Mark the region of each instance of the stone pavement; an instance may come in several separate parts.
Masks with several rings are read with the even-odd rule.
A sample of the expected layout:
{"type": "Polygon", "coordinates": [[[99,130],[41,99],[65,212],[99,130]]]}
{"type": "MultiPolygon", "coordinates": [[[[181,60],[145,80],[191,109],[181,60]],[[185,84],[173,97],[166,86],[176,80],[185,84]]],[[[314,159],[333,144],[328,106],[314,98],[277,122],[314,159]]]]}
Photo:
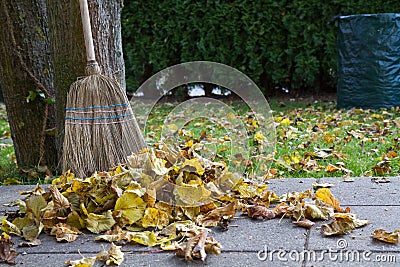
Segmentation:
{"type": "MultiPolygon", "coordinates": [[[[400,266],[400,244],[394,245],[376,241],[370,237],[374,230],[381,228],[390,231],[400,228],[400,177],[392,177],[390,183],[373,183],[370,178],[355,178],[354,182],[344,182],[342,178],[302,179],[278,179],[270,180],[269,189],[280,195],[289,192],[305,190],[312,187],[313,182],[327,182],[335,185],[331,190],[334,195],[340,202],[342,207],[349,207],[361,219],[367,219],[371,222],[365,227],[356,229],[352,234],[336,237],[323,237],[317,228],[323,223],[319,222],[309,230],[292,225],[290,219],[254,220],[239,216],[232,221],[228,231],[213,230],[211,234],[223,245],[223,252],[219,255],[208,255],[205,263],[199,262],[187,262],[183,259],[175,257],[173,252],[165,252],[157,248],[149,248],[137,245],[125,245],[122,250],[126,254],[122,266],[239,266],[355,266],[400,266]]],[[[37,247],[25,248],[14,247],[20,254],[16,259],[18,266],[67,266],[63,263],[68,260],[74,260],[95,255],[102,250],[109,247],[109,243],[101,243],[93,241],[94,235],[90,234],[81,235],[74,243],[56,243],[55,238],[43,233],[40,238],[43,244],[37,247]]],[[[0,190],[0,204],[8,203],[20,197],[18,192],[34,186],[2,186],[0,190]]],[[[2,206],[0,214],[13,208],[2,206]]],[[[18,244],[22,240],[17,237],[13,237],[14,243],[18,244]]]]}

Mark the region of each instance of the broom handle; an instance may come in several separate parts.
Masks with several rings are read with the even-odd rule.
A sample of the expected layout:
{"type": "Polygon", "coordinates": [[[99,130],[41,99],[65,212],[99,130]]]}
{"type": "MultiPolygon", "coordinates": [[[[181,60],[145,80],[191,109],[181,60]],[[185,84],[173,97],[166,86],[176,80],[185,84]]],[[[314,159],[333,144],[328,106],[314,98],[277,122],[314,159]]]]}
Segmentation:
{"type": "Polygon", "coordinates": [[[85,43],[87,62],[96,62],[95,55],[93,40],[90,21],[88,6],[87,0],[80,0],[80,8],[82,20],[83,27],[83,31],[85,43]]]}

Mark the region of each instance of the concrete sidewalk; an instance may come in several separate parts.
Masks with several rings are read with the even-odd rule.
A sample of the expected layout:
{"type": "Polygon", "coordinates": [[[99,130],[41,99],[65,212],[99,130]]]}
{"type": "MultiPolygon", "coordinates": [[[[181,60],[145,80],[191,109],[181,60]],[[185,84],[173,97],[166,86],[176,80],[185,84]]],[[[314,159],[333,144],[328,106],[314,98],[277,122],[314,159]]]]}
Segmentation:
{"type": "MultiPolygon", "coordinates": [[[[239,217],[232,221],[228,231],[221,231],[215,227],[210,235],[214,236],[223,246],[223,251],[221,255],[208,255],[205,263],[197,261],[189,262],[175,256],[173,252],[165,252],[157,248],[149,248],[137,245],[124,245],[122,251],[126,254],[122,266],[226,266],[355,266],[400,266],[400,244],[394,245],[376,241],[370,237],[375,229],[382,228],[389,231],[400,229],[400,177],[392,177],[390,183],[375,183],[369,178],[355,178],[354,182],[344,182],[342,178],[304,179],[296,179],[270,180],[269,189],[280,195],[289,192],[306,190],[312,187],[313,182],[327,182],[336,185],[330,190],[340,202],[342,207],[349,206],[359,219],[367,219],[371,222],[365,227],[356,229],[352,234],[336,237],[323,237],[318,228],[323,222],[318,222],[309,230],[292,225],[291,220],[284,218],[279,224],[279,219],[267,220],[253,220],[246,217],[239,217]]],[[[55,238],[45,234],[41,234],[42,246],[27,248],[14,247],[20,254],[16,259],[18,266],[65,266],[64,261],[79,259],[83,256],[87,257],[94,256],[103,249],[102,246],[108,249],[109,244],[92,241],[96,235],[88,234],[81,235],[74,243],[56,243],[55,238]]],[[[2,186],[0,190],[0,204],[8,203],[21,197],[18,192],[35,186],[2,186]]],[[[14,244],[18,244],[23,240],[13,235],[14,244]]],[[[1,213],[14,209],[2,206],[1,213]]]]}

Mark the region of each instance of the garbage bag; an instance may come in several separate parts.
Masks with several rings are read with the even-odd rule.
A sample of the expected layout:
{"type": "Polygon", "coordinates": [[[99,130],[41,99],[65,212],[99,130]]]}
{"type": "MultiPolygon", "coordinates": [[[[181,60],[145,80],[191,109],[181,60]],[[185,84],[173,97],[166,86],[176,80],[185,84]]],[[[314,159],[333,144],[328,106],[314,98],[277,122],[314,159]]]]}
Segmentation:
{"type": "Polygon", "coordinates": [[[338,33],[337,37],[338,57],[338,73],[337,96],[337,104],[338,108],[351,108],[378,109],[382,107],[388,108],[394,106],[400,106],[400,14],[390,13],[383,14],[364,14],[358,15],[340,16],[338,20],[338,33]]]}

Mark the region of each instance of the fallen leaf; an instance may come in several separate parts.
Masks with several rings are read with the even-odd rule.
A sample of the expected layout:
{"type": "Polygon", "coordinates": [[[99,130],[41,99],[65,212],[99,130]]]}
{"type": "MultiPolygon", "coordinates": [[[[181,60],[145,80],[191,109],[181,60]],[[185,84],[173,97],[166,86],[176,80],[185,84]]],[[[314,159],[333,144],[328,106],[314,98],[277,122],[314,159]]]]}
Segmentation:
{"type": "Polygon", "coordinates": [[[70,204],[67,198],[62,195],[59,191],[55,185],[50,185],[50,192],[51,192],[54,205],[54,209],[61,214],[65,216],[67,214],[69,207],[70,209],[70,204]]]}
{"type": "Polygon", "coordinates": [[[273,210],[261,205],[253,205],[246,207],[247,212],[249,217],[252,218],[256,218],[254,219],[260,218],[267,219],[271,219],[275,218],[276,214],[273,210]]]}
{"type": "Polygon", "coordinates": [[[107,266],[112,265],[121,265],[124,259],[124,254],[121,250],[121,246],[117,246],[113,244],[115,243],[111,243],[111,245],[108,251],[103,251],[97,254],[96,259],[96,260],[100,260],[105,261],[107,266]]]}
{"type": "Polygon", "coordinates": [[[348,233],[357,228],[364,226],[368,224],[368,220],[362,220],[357,218],[355,214],[351,213],[336,213],[331,216],[333,216],[333,220],[332,222],[328,224],[324,224],[321,226],[321,230],[324,235],[329,236],[336,235],[340,235],[348,233]]]}
{"type": "Polygon", "coordinates": [[[154,208],[147,208],[142,219],[142,226],[145,228],[152,227],[156,227],[159,229],[161,229],[166,226],[169,225],[169,218],[167,213],[161,210],[154,208]]]}
{"type": "Polygon", "coordinates": [[[71,242],[75,241],[81,232],[77,229],[73,227],[63,223],[58,223],[57,225],[53,226],[53,227],[50,232],[50,235],[54,235],[56,238],[57,242],[71,242]]]}
{"type": "Polygon", "coordinates": [[[136,193],[130,192],[124,192],[121,196],[121,197],[117,199],[114,209],[115,211],[119,211],[121,212],[121,216],[127,220],[127,224],[132,224],[139,220],[143,217],[146,206],[146,204],[141,197],[139,197],[136,193]]]}
{"type": "Polygon", "coordinates": [[[89,213],[87,218],[86,219],[87,229],[93,233],[97,233],[96,234],[100,233],[104,231],[110,230],[112,226],[116,223],[112,215],[112,214],[111,210],[107,210],[109,211],[99,214],[89,213]]]}
{"type": "Polygon", "coordinates": [[[237,200],[225,206],[217,208],[209,212],[198,220],[199,224],[205,227],[210,226],[215,226],[222,220],[220,219],[234,217],[235,214],[237,209],[238,204],[237,200]]]}
{"type": "Polygon", "coordinates": [[[373,238],[387,243],[398,244],[400,235],[400,230],[396,230],[392,232],[387,231],[382,229],[376,229],[378,230],[374,230],[373,238]]]}
{"type": "Polygon", "coordinates": [[[344,209],[340,207],[340,204],[338,200],[332,195],[331,191],[327,188],[321,188],[317,190],[315,194],[315,198],[320,200],[327,204],[332,206],[336,212],[342,212],[346,211],[344,209]]]}
{"type": "Polygon", "coordinates": [[[292,223],[298,226],[309,229],[310,228],[315,224],[315,223],[307,219],[304,219],[300,221],[293,221],[292,223]]]}
{"type": "Polygon", "coordinates": [[[2,233],[0,239],[0,262],[4,262],[11,265],[15,265],[17,263],[12,260],[19,255],[17,254],[19,253],[12,248],[14,244],[12,241],[10,236],[5,233],[2,233]]]}
{"type": "Polygon", "coordinates": [[[33,247],[41,245],[41,241],[38,239],[36,239],[32,241],[25,241],[18,244],[19,247],[33,247]]]}
{"type": "Polygon", "coordinates": [[[96,260],[96,257],[89,257],[85,258],[85,257],[79,260],[75,260],[73,261],[69,260],[66,262],[64,263],[70,265],[70,267],[91,267],[95,264],[96,260]]]}

